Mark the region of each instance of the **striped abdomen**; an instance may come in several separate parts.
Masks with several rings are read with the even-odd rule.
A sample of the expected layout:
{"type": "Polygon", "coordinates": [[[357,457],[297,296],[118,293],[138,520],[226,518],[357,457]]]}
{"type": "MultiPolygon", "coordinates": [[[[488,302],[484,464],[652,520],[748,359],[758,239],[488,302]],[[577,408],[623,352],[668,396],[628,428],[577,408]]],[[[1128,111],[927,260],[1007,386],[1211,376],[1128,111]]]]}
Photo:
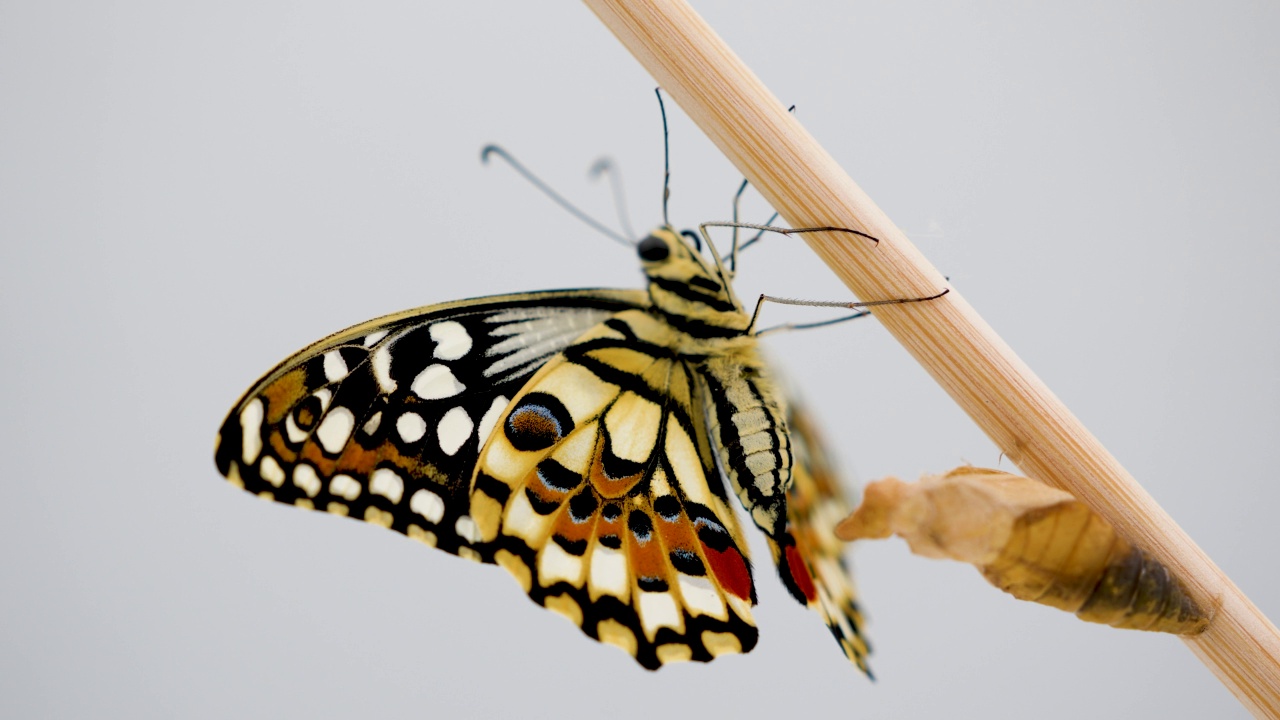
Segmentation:
{"type": "Polygon", "coordinates": [[[711,360],[706,364],[702,377],[706,385],[704,401],[707,413],[708,433],[718,453],[718,462],[756,525],[774,534],[782,532],[786,524],[785,493],[791,482],[792,457],[783,408],[771,382],[748,364],[711,360]]]}

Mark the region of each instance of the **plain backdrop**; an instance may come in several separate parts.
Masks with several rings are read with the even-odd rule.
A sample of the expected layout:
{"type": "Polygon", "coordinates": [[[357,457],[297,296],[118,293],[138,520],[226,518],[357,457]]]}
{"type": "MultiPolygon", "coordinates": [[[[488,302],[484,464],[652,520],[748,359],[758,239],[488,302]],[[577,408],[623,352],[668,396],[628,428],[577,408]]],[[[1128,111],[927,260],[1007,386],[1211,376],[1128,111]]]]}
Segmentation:
{"type": "MultiPolygon", "coordinates": [[[[760,645],[749,655],[649,672],[528,601],[506,572],[456,559],[372,526],[258,501],[224,483],[211,464],[214,432],[240,392],[281,358],[324,334],[376,315],[449,299],[532,289],[640,284],[635,255],[571,218],[504,166],[479,164],[480,146],[498,141],[604,222],[615,218],[608,188],[586,177],[592,161],[607,153],[623,168],[630,215],[640,229],[660,222],[661,129],[651,80],[584,6],[575,2],[68,2],[0,2],[0,455],[4,461],[0,561],[0,716],[17,718],[674,717],[1244,718],[1244,710],[1176,638],[1087,625],[1066,614],[1006,598],[967,567],[912,557],[898,540],[857,547],[854,560],[874,646],[874,684],[846,664],[820,622],[786,596],[767,565],[758,573],[760,645]]],[[[696,7],[960,291],[1267,615],[1280,615],[1276,554],[1280,415],[1280,250],[1276,198],[1280,196],[1280,11],[1274,3],[699,2],[696,7]]],[[[910,479],[965,463],[1014,468],[873,319],[770,339],[768,347],[821,423],[850,484],[891,474],[910,479]]],[[[725,220],[740,175],[671,103],[672,222],[725,220]]],[[[839,300],[849,294],[798,241],[773,237],[745,255],[738,292],[839,300]]],[[[821,310],[769,308],[773,320],[813,320],[821,310]]],[[[745,215],[761,222],[770,210],[749,194],[745,215]]]]}

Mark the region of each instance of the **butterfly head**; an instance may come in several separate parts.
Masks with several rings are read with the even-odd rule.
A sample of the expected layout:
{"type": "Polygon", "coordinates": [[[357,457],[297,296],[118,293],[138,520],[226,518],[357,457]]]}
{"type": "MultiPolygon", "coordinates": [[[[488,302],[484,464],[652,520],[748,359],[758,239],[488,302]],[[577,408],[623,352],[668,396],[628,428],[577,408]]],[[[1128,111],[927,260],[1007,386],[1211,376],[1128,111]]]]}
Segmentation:
{"type": "Polygon", "coordinates": [[[719,267],[701,253],[701,242],[693,231],[678,232],[669,225],[654,230],[637,244],[637,251],[649,283],[650,296],[656,307],[670,315],[692,317],[728,330],[741,330],[745,328],[747,318],[719,267]]]}

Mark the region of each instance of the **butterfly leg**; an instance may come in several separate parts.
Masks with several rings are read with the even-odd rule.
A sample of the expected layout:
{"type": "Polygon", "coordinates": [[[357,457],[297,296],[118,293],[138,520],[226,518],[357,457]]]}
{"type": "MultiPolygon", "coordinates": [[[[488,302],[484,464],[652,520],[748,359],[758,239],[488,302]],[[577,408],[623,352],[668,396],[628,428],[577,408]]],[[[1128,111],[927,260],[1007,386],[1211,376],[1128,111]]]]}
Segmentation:
{"type": "MultiPolygon", "coordinates": [[[[735,247],[731,255],[731,267],[736,272],[737,257],[739,253],[759,241],[760,241],[766,231],[760,229],[753,237],[740,245],[735,247]]],[[[767,226],[771,226],[773,222],[777,220],[780,214],[775,211],[764,223],[767,226]]]]}
{"type": "MultiPolygon", "coordinates": [[[[733,231],[731,249],[729,256],[730,265],[729,274],[731,278],[736,274],[738,253],[759,241],[766,231],[761,229],[750,239],[740,245],[738,240],[739,236],[738,231],[741,226],[739,222],[739,209],[741,197],[749,185],[749,180],[744,179],[734,197],[732,206],[733,210],[733,231]]],[[[765,222],[764,226],[770,226],[780,216],[776,210],[765,222]]]]}
{"type": "Polygon", "coordinates": [[[876,306],[922,302],[937,299],[950,292],[948,287],[941,292],[927,297],[910,298],[860,302],[802,300],[770,296],[763,294],[759,296],[747,333],[757,336],[781,331],[805,329],[825,326],[860,318],[871,314],[870,310],[865,309],[876,306]],[[850,315],[829,320],[810,323],[795,324],[791,323],[774,326],[763,330],[755,330],[761,309],[766,301],[784,305],[816,307],[833,307],[850,309],[865,308],[850,315]]]}
{"type": "MultiPolygon", "coordinates": [[[[729,286],[736,271],[737,243],[736,228],[754,229],[764,232],[768,231],[786,235],[820,231],[845,232],[865,237],[878,244],[878,239],[865,233],[851,229],[830,226],[803,228],[787,228],[749,223],[714,221],[699,224],[699,234],[706,244],[715,262],[718,273],[723,284],[729,286]],[[719,253],[707,230],[708,227],[729,227],[735,229],[734,246],[729,256],[732,269],[726,270],[723,258],[719,253]]],[[[759,238],[758,234],[751,242],[755,242],[759,238]]]]}

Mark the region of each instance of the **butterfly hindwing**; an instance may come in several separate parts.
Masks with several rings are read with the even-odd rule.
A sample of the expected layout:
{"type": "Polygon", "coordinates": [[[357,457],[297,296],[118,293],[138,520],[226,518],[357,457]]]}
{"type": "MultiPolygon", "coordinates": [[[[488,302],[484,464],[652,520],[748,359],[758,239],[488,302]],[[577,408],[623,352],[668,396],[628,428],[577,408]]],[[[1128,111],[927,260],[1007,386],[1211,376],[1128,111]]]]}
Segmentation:
{"type": "Polygon", "coordinates": [[[623,648],[649,669],[680,659],[706,661],[726,652],[747,652],[758,638],[750,611],[754,593],[746,547],[702,428],[695,371],[667,348],[664,327],[645,312],[620,313],[579,340],[541,368],[514,400],[480,457],[471,506],[482,542],[493,546],[496,560],[514,574],[533,600],[570,618],[590,636],[623,648]]]}
{"type": "Polygon", "coordinates": [[[478,451],[508,404],[536,369],[587,330],[620,311],[645,305],[644,293],[623,291],[565,291],[504,296],[431,306],[374,320],[335,334],[295,354],[259,381],[233,409],[219,433],[216,462],[223,474],[252,493],[282,502],[351,516],[388,527],[456,554],[487,561],[475,547],[468,497],[478,451]]]}
{"type": "Polygon", "coordinates": [[[795,460],[792,470],[792,484],[787,493],[787,526],[784,535],[768,538],[771,554],[785,586],[800,603],[819,613],[846,656],[864,672],[871,675],[866,660],[870,650],[862,631],[863,623],[849,567],[843,555],[844,545],[835,537],[834,526],[849,513],[851,508],[833,472],[820,437],[806,413],[794,403],[788,403],[787,421],[795,460]]]}

